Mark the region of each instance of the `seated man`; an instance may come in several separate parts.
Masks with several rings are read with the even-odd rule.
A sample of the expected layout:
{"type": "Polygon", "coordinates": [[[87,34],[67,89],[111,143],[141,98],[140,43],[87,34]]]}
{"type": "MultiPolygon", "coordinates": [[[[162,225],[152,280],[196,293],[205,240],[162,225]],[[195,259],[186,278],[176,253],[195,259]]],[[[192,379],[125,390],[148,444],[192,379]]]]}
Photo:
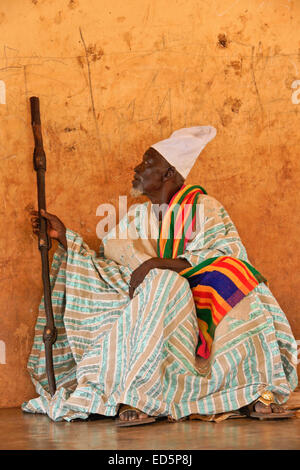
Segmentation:
{"type": "MultiPolygon", "coordinates": [[[[208,126],[177,130],[169,138],[150,147],[135,170],[133,185],[137,193],[146,195],[151,202],[138,204],[132,214],[130,210],[116,228],[103,238],[99,255],[90,249],[78,234],[69,229],[54,215],[42,212],[48,222],[49,236],[60,242],[53,259],[51,274],[53,308],[58,335],[53,351],[57,391],[52,398],[48,392],[43,339],[45,316],[43,300],[40,306],[28,369],[39,396],[22,405],[23,411],[47,414],[53,420],[85,419],[92,414],[119,416],[119,425],[140,424],[153,421],[158,417],[168,417],[172,421],[190,417],[205,417],[230,413],[242,409],[251,417],[289,417],[289,413],[281,407],[297,384],[297,347],[287,319],[261,276],[249,263],[246,252],[235,227],[222,205],[198,186],[185,185],[184,180],[202,149],[216,134],[215,129],[208,126]],[[202,215],[202,227],[194,222],[202,215]]],[[[34,211],[32,221],[34,233],[39,233],[38,213],[34,211]]]]}

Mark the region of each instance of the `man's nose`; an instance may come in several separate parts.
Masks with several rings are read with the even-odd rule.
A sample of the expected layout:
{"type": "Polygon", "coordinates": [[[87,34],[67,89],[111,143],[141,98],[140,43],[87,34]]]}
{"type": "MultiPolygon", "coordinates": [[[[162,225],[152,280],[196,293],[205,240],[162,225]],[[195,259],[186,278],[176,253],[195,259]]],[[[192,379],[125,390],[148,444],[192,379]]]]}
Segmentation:
{"type": "Polygon", "coordinates": [[[142,165],[144,164],[141,163],[134,168],[134,172],[139,173],[137,172],[141,172],[142,168],[142,165]]]}

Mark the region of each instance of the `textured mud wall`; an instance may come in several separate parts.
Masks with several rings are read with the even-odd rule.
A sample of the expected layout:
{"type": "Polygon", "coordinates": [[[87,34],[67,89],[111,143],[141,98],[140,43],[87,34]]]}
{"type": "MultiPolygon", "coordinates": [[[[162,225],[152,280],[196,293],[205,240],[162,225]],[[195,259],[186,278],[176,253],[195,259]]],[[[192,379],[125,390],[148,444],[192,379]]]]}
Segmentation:
{"type": "Polygon", "coordinates": [[[126,0],[13,0],[0,2],[0,162],[1,166],[0,199],[1,227],[0,253],[1,279],[0,310],[0,407],[16,406],[35,394],[26,369],[41,292],[40,261],[36,241],[31,234],[28,212],[36,203],[35,174],[32,167],[33,140],[30,125],[29,96],[40,96],[45,146],[48,161],[47,182],[48,209],[61,217],[67,226],[81,233],[93,249],[98,246],[96,208],[103,202],[117,204],[119,195],[128,195],[132,172],[147,147],[181,127],[212,123],[219,133],[201,155],[188,180],[202,185],[226,207],[237,226],[253,263],[269,280],[270,286],[291,323],[296,338],[300,339],[299,286],[299,168],[300,54],[300,2],[291,0],[126,0]]]}

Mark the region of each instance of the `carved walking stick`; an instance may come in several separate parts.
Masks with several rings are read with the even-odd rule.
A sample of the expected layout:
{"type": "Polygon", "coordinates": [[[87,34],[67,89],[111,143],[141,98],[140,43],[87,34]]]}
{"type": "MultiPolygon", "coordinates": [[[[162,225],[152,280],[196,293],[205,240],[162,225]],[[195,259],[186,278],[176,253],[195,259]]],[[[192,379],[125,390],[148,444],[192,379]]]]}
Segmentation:
{"type": "MultiPolygon", "coordinates": [[[[56,390],[56,386],[53,365],[52,346],[55,342],[57,337],[57,333],[54,321],[51,297],[51,290],[49,272],[49,265],[48,252],[51,247],[51,241],[48,236],[47,231],[47,221],[44,217],[40,216],[40,221],[39,240],[38,244],[41,255],[42,265],[42,275],[44,291],[44,302],[46,318],[46,325],[43,334],[43,339],[45,347],[46,370],[50,394],[53,396],[56,390]]],[[[33,157],[34,168],[37,173],[38,207],[39,214],[41,209],[46,210],[45,185],[46,157],[43,146],[40,116],[39,101],[38,97],[30,97],[31,111],[31,121],[35,145],[33,157]]]]}

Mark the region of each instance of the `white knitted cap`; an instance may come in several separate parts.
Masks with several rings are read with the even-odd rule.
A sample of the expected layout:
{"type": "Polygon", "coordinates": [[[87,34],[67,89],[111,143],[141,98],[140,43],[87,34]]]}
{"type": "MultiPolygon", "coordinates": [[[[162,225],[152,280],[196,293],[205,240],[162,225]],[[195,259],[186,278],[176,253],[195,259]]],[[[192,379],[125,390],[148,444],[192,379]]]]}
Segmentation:
{"type": "Polygon", "coordinates": [[[174,166],[179,173],[185,178],[187,177],[200,153],[204,148],[216,135],[216,129],[211,126],[194,126],[196,127],[184,128],[174,131],[169,138],[161,141],[151,146],[153,148],[159,152],[170,164],[174,166]]]}

